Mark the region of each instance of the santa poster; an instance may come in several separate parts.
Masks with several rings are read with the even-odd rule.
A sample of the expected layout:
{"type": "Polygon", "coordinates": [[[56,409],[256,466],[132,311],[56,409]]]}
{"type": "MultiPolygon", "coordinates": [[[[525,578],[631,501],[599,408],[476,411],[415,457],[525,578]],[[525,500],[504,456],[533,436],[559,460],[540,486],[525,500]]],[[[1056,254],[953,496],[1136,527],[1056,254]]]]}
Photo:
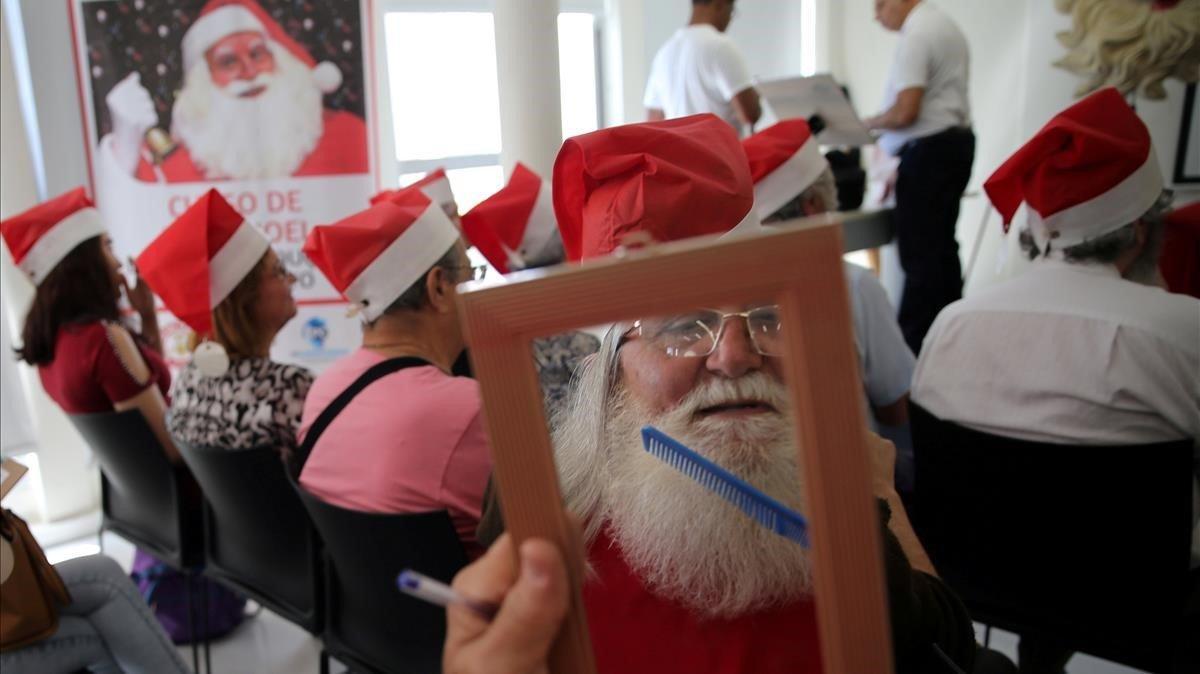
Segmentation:
{"type": "MultiPolygon", "coordinates": [[[[275,359],[317,368],[351,349],[360,334],[340,297],[300,250],[313,225],[328,223],[365,208],[375,185],[369,116],[366,13],[360,0],[70,0],[79,83],[93,192],[122,258],[135,255],[206,190],[215,188],[265,235],[297,280],[294,290],[301,311],[277,338],[272,354],[275,359]]],[[[187,329],[165,313],[160,319],[169,358],[177,364],[187,360],[187,329]]]]}

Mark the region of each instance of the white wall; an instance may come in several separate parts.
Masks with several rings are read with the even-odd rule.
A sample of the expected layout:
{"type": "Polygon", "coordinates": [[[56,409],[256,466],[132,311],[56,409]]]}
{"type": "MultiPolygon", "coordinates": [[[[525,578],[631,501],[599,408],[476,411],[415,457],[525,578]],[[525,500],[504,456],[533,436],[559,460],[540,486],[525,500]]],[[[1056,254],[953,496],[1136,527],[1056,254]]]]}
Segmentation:
{"type": "MultiPolygon", "coordinates": [[[[1000,164],[1054,114],[1074,101],[1073,93],[1078,82],[1074,76],[1050,64],[1064,54],[1054,35],[1070,26],[1069,18],[1057,12],[1048,0],[940,0],[934,3],[952,17],[963,31],[971,48],[971,102],[977,141],[976,160],[968,191],[976,196],[965,199],[957,230],[961,253],[965,262],[985,211],[990,210],[980,185],[1000,164]]],[[[829,57],[835,75],[849,85],[856,104],[862,114],[874,114],[882,103],[883,84],[897,38],[874,22],[873,0],[823,0],[833,24],[827,38],[840,44],[840,52],[829,57]]],[[[1182,109],[1183,86],[1176,80],[1168,83],[1169,98],[1163,102],[1138,101],[1138,111],[1151,130],[1165,177],[1171,176],[1182,109]]],[[[985,232],[979,262],[965,289],[967,293],[1016,273],[1024,265],[1016,251],[1015,237],[1002,238],[998,216],[993,211],[985,232]]],[[[1196,188],[1177,189],[1177,204],[1200,198],[1196,188]]]]}

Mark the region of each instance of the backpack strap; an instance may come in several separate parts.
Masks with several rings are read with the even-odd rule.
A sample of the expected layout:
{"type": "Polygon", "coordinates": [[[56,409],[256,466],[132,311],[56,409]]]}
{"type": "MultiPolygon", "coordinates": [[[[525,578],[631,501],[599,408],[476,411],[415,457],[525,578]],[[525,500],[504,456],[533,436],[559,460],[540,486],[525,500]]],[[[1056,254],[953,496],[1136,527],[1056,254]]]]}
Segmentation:
{"type": "Polygon", "coordinates": [[[371,384],[380,379],[406,368],[431,365],[426,360],[414,357],[399,357],[386,360],[371,367],[364,372],[323,410],[309,428],[304,440],[292,458],[293,475],[298,480],[301,472],[312,450],[321,436],[332,422],[348,405],[356,397],[371,384]]]}

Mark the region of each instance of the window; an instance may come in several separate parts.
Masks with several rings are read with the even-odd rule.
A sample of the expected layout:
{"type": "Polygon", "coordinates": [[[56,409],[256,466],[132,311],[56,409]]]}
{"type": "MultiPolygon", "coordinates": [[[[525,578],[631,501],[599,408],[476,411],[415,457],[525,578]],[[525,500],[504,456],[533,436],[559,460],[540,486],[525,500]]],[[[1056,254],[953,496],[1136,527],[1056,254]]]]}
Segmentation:
{"type": "MultiPolygon", "coordinates": [[[[500,163],[501,139],[497,63],[493,17],[490,11],[400,11],[384,12],[384,29],[396,167],[400,185],[410,184],[437,167],[445,168],[461,211],[465,212],[499,189],[505,181],[500,163]]],[[[599,17],[591,12],[561,12],[558,22],[563,137],[581,134],[600,128],[599,17]]]]}

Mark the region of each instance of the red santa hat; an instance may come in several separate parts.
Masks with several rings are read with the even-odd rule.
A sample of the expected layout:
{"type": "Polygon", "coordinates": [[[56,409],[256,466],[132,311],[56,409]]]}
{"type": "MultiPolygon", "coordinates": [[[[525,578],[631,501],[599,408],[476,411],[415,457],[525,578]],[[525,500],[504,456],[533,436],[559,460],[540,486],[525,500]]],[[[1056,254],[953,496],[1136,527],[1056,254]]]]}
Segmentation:
{"type": "Polygon", "coordinates": [[[415,282],[422,277],[459,239],[459,233],[442,209],[418,190],[399,190],[389,199],[380,200],[368,209],[332,224],[313,227],[302,250],[339,292],[359,307],[364,321],[374,321],[415,282]]]}
{"type": "Polygon", "coordinates": [[[214,189],[210,189],[153,240],[137,259],[138,271],[171,312],[201,336],[212,335],[212,312],[256,266],[269,249],[268,240],[214,189]]]}
{"type": "Polygon", "coordinates": [[[754,185],[756,212],[761,219],[768,218],[813,184],[822,173],[829,168],[828,162],[821,153],[807,121],[803,119],[790,119],[778,123],[751,136],[742,141],[749,163],[754,185]]]}
{"type": "Polygon", "coordinates": [[[463,233],[501,274],[524,268],[530,259],[545,249],[558,234],[554,213],[551,187],[529,168],[518,162],[506,186],[462,216],[463,233]]]}
{"type": "Polygon", "coordinates": [[[182,45],[184,73],[190,72],[195,63],[202,61],[206,52],[220,40],[230,35],[241,32],[256,32],[264,34],[269,40],[285,50],[311,70],[315,83],[323,93],[332,93],[342,84],[342,73],[332,62],[317,63],[303,46],[297,42],[254,0],[209,0],[184,35],[182,45]]]}
{"type": "Polygon", "coordinates": [[[0,223],[0,232],[13,257],[14,262],[36,285],[40,284],[59,262],[80,244],[89,239],[104,234],[106,229],[98,211],[81,186],[0,223]]]}
{"type": "Polygon", "coordinates": [[[406,191],[416,190],[420,192],[433,202],[443,207],[452,206],[457,212],[457,204],[447,176],[443,168],[438,168],[417,181],[411,184],[396,190],[384,190],[370,199],[372,205],[377,204],[381,201],[394,199],[400,194],[406,191]]]}
{"type": "Polygon", "coordinates": [[[1030,229],[1040,246],[1050,242],[1059,250],[1109,233],[1133,222],[1151,208],[1160,196],[1164,185],[1148,129],[1115,88],[1108,87],[1090,95],[1056,115],[1037,134],[1005,162],[984,184],[987,194],[1003,218],[1005,232],[1022,201],[1028,204],[1030,229]]]}
{"type": "Polygon", "coordinates": [[[612,127],[566,140],[556,160],[553,179],[554,205],[567,258],[574,261],[606,255],[618,248],[629,233],[644,232],[658,242],[759,227],[753,208],[753,187],[745,153],[731,126],[712,114],[701,114],[672,120],[612,127]]]}

